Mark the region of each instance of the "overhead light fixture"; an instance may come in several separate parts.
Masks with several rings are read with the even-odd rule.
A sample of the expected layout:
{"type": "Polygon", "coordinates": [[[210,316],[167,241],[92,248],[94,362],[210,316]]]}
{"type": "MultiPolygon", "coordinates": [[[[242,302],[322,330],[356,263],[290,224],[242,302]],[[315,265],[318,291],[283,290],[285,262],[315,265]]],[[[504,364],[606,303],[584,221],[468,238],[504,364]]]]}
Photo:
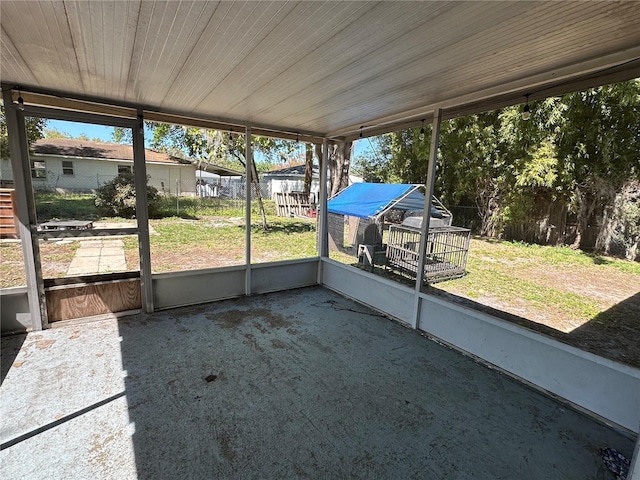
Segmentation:
{"type": "Polygon", "coordinates": [[[522,119],[526,121],[530,119],[531,115],[529,103],[529,98],[530,94],[528,93],[524,96],[526,97],[526,101],[522,114],[522,119]]]}
{"type": "Polygon", "coordinates": [[[18,88],[18,93],[19,95],[17,99],[18,106],[19,110],[24,111],[24,100],[21,94],[20,88],[18,88]]]}
{"type": "Polygon", "coordinates": [[[425,130],[424,125],[425,119],[422,119],[421,122],[422,122],[422,126],[419,135],[419,140],[422,141],[425,139],[425,130]]]}

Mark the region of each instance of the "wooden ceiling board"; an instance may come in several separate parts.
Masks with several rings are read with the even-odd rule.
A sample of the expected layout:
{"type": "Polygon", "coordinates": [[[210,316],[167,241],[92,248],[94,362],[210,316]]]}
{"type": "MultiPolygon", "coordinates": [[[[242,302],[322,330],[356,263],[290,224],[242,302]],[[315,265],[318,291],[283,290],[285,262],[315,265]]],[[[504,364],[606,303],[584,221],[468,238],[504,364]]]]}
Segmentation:
{"type": "MultiPolygon", "coordinates": [[[[310,109],[315,112],[320,112],[323,108],[330,111],[334,105],[343,105],[354,108],[364,97],[370,98],[369,91],[376,91],[375,102],[382,102],[407,79],[411,79],[411,88],[423,82],[424,74],[436,69],[438,65],[458,62],[458,55],[450,50],[458,47],[459,41],[458,28],[465,31],[465,35],[473,36],[479,32],[485,32],[487,22],[507,21],[513,15],[501,4],[492,4],[490,8],[479,2],[472,5],[474,9],[469,12],[473,20],[454,28],[455,11],[448,11],[431,26],[431,18],[418,24],[395,41],[386,43],[373,55],[360,59],[333,75],[338,81],[336,86],[331,82],[324,82],[330,91],[322,91],[322,84],[318,86],[320,90],[319,98],[330,98],[329,102],[313,103],[313,96],[305,96],[304,91],[287,106],[295,109],[291,111],[285,111],[286,116],[294,118],[299,111],[306,111],[310,109]],[[415,82],[416,75],[419,79],[415,82]]],[[[448,78],[438,78],[444,85],[448,83],[448,78]]],[[[471,57],[475,56],[472,51],[467,53],[471,57]]],[[[275,122],[283,120],[279,117],[275,122]]]]}
{"type": "MultiPolygon", "coordinates": [[[[278,106],[280,102],[289,100],[292,95],[307,89],[309,94],[314,94],[322,79],[326,79],[329,72],[334,72],[341,66],[352,62],[354,58],[361,56],[389,38],[374,25],[372,13],[375,7],[378,20],[392,22],[402,25],[410,19],[386,5],[384,12],[378,4],[361,2],[346,4],[351,8],[337,16],[333,16],[332,28],[315,43],[309,43],[310,36],[300,42],[301,53],[289,67],[283,70],[273,79],[256,90],[256,96],[245,95],[245,101],[236,104],[232,108],[242,108],[250,99],[252,114],[261,115],[278,106]],[[361,31],[362,35],[356,39],[353,34],[360,24],[366,25],[361,31]],[[369,18],[372,22],[362,21],[369,18]]],[[[306,21],[302,26],[304,32],[314,27],[306,21]]]]}
{"type": "Polygon", "coordinates": [[[144,2],[139,13],[145,18],[149,18],[148,28],[136,32],[134,49],[135,53],[129,85],[135,94],[132,100],[142,103],[156,103],[165,96],[172,83],[178,75],[185,56],[194,49],[207,23],[217,6],[214,2],[191,3],[177,2],[166,2],[152,3],[144,2]]]}
{"type": "Polygon", "coordinates": [[[164,99],[181,72],[183,67],[189,56],[194,50],[201,39],[205,28],[218,7],[218,2],[189,3],[183,8],[183,3],[171,2],[170,6],[179,7],[173,9],[170,18],[171,22],[165,30],[158,30],[166,32],[164,39],[160,38],[162,42],[162,48],[158,49],[153,59],[153,67],[144,72],[146,82],[152,86],[143,93],[142,101],[147,104],[156,99],[164,99]]]}
{"type": "MultiPolygon", "coordinates": [[[[275,67],[284,55],[278,55],[276,59],[272,52],[287,52],[288,45],[281,41],[282,37],[288,37],[295,29],[301,17],[294,12],[302,10],[301,5],[291,2],[285,5],[280,5],[278,11],[272,13],[267,25],[256,28],[257,22],[249,29],[249,33],[252,37],[245,47],[239,50],[233,62],[227,63],[228,68],[221,68],[221,74],[211,86],[205,97],[201,99],[198,109],[212,108],[228,111],[223,104],[234,91],[250,91],[246,81],[259,77],[263,70],[275,67]]],[[[306,4],[306,8],[312,8],[314,4],[310,2],[306,4]]]]}
{"type": "Polygon", "coordinates": [[[115,96],[121,99],[125,99],[126,83],[135,31],[132,27],[137,22],[138,3],[120,2],[113,3],[100,2],[64,2],[64,7],[66,14],[67,27],[72,43],[80,81],[86,94],[101,97],[115,96]]]}
{"type": "Polygon", "coordinates": [[[336,2],[274,1],[78,1],[4,1],[0,2],[0,79],[6,85],[19,85],[46,93],[53,93],[211,119],[285,130],[323,133],[344,131],[391,118],[401,119],[437,105],[459,105],[460,100],[472,104],[506,89],[520,95],[539,84],[588,73],[634,58],[640,45],[640,2],[507,1],[489,2],[430,1],[419,2],[353,1],[336,2]]]}
{"type": "Polygon", "coordinates": [[[239,5],[222,2],[220,7],[225,10],[223,18],[217,18],[212,22],[215,32],[207,41],[209,45],[207,54],[197,59],[197,64],[193,70],[194,74],[184,78],[181,89],[172,93],[163,104],[170,105],[183,104],[190,111],[202,111],[202,103],[212,89],[222,81],[235,68],[242,62],[244,57],[262,41],[272,28],[280,22],[294,5],[289,2],[267,2],[243,3],[239,5]]]}
{"type": "MultiPolygon", "coordinates": [[[[324,105],[330,112],[335,105],[341,104],[355,109],[364,97],[369,98],[368,91],[377,91],[378,95],[373,99],[380,109],[383,104],[398,104],[397,96],[399,92],[402,97],[413,94],[425,97],[425,91],[434,88],[434,82],[446,86],[451,79],[445,77],[429,75],[431,71],[440,68],[448,68],[452,64],[457,64],[459,55],[450,50],[457,47],[455,40],[458,36],[446,32],[451,32],[451,28],[446,22],[442,26],[437,25],[432,29],[435,33],[434,40],[430,42],[429,50],[425,53],[421,41],[405,42],[410,46],[405,49],[393,59],[389,59],[387,68],[366,72],[354,81],[344,83],[347,88],[336,95],[331,95],[332,99],[324,105]]],[[[468,27],[466,25],[460,26],[470,35],[481,28],[481,22],[477,21],[468,27]]],[[[303,99],[296,99],[303,109],[309,109],[314,112],[319,112],[320,105],[305,104],[303,99]]],[[[488,10],[486,19],[493,19],[500,18],[499,12],[488,10]]],[[[474,53],[465,51],[471,58],[475,58],[474,53]]],[[[393,52],[395,48],[392,44],[389,51],[393,52]]],[[[476,15],[475,20],[481,20],[476,15]]],[[[463,57],[461,64],[465,61],[463,57]]]]}
{"type": "Polygon", "coordinates": [[[55,88],[59,88],[78,82],[77,71],[71,60],[74,56],[72,45],[61,35],[55,9],[60,5],[25,2],[14,4],[5,4],[3,1],[0,5],[1,11],[1,18],[11,18],[10,22],[2,22],[3,28],[3,37],[6,36],[18,50],[21,58],[38,82],[43,79],[55,88]],[[63,45],[66,49],[61,49],[58,45],[63,45]],[[43,24],[43,28],[38,27],[43,24]]]}
{"type": "MultiPolygon", "coordinates": [[[[193,105],[197,105],[203,94],[202,89],[208,85],[211,77],[220,64],[230,46],[234,41],[233,34],[241,24],[242,18],[242,9],[230,1],[217,3],[198,38],[195,46],[189,52],[187,57],[183,61],[174,81],[163,98],[161,104],[168,107],[172,107],[179,103],[184,105],[185,110],[191,110],[193,105]]],[[[251,13],[248,9],[246,14],[251,13]]]]}
{"type": "Polygon", "coordinates": [[[24,79],[25,84],[38,84],[35,76],[8,35],[4,30],[4,27],[0,27],[0,43],[1,47],[0,52],[0,71],[3,77],[12,78],[16,78],[24,79]]]}
{"type": "MultiPolygon", "coordinates": [[[[255,104],[251,98],[260,98],[262,88],[269,84],[273,87],[277,85],[278,77],[308,56],[310,50],[317,48],[335,32],[337,19],[348,17],[352,11],[361,7],[349,3],[301,2],[290,12],[285,21],[281,22],[256,49],[254,49],[234,71],[210,92],[209,96],[204,101],[204,105],[213,105],[223,110],[243,109],[243,101],[247,100],[253,110],[255,104]],[[269,53],[274,51],[285,52],[275,58],[269,53]]],[[[307,71],[306,78],[314,76],[315,71],[307,71]]]]}
{"type": "MultiPolygon", "coordinates": [[[[426,17],[435,17],[452,6],[444,2],[436,4],[417,4],[411,9],[399,9],[397,5],[389,2],[377,5],[375,10],[370,10],[354,20],[319,49],[315,50],[270,84],[271,93],[264,96],[266,104],[254,112],[255,115],[267,115],[272,111],[283,114],[280,118],[291,115],[291,110],[296,111],[302,107],[300,101],[319,103],[344,89],[351,82],[357,82],[361,75],[357,68],[379,69],[394,60],[394,56],[404,54],[400,51],[385,57],[374,57],[375,52],[389,52],[388,45],[405,36],[407,31],[421,30],[425,32],[426,17]],[[416,15],[416,8],[428,9],[421,15],[416,15]],[[284,110],[287,106],[294,107],[288,111],[284,110]],[[380,24],[386,25],[387,29],[381,28],[380,24]]],[[[258,94],[258,101],[263,97],[258,94]]]]}
{"type": "MultiPolygon", "coordinates": [[[[325,105],[330,113],[341,105],[347,110],[366,112],[373,110],[381,112],[382,116],[392,113],[384,110],[393,106],[396,112],[406,110],[421,101],[425,104],[435,103],[438,98],[456,97],[474,90],[486,89],[501,83],[528,77],[548,64],[552,69],[566,66],[566,58],[596,56],[584,48],[585,44],[582,40],[589,25],[597,26],[600,36],[611,38],[610,30],[616,25],[599,22],[589,15],[585,20],[573,22],[572,35],[568,31],[560,19],[562,12],[544,7],[547,12],[536,16],[556,28],[544,36],[533,35],[539,27],[535,22],[526,22],[521,27],[515,23],[511,28],[515,31],[508,37],[498,30],[487,31],[465,38],[451,49],[444,48],[428,58],[431,65],[428,75],[421,78],[409,69],[401,67],[376,77],[370,82],[358,82],[352,91],[346,91],[334,97],[325,105]],[[381,97],[374,98],[359,107],[357,103],[359,98],[371,99],[369,95],[359,95],[357,91],[382,91],[380,85],[385,83],[396,86],[381,97]],[[474,48],[474,45],[482,45],[482,49],[474,48]]],[[[308,124],[304,122],[294,113],[289,116],[290,120],[299,122],[301,127],[323,130],[322,111],[320,106],[306,104],[299,99],[300,111],[311,111],[319,114],[314,120],[306,116],[308,124]]],[[[353,115],[345,122],[364,123],[364,118],[353,115]]],[[[627,36],[621,47],[632,43],[633,37],[627,36]]],[[[600,51],[602,43],[598,41],[593,47],[600,51]]]]}

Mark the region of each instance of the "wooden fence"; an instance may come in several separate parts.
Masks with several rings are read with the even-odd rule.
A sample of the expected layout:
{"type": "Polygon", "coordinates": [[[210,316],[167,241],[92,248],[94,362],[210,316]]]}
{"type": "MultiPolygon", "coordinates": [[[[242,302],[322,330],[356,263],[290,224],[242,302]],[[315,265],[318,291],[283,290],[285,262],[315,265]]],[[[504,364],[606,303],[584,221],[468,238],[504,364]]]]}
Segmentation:
{"type": "Polygon", "coordinates": [[[276,192],[274,197],[276,205],[276,212],[279,217],[302,216],[313,216],[312,207],[311,209],[310,195],[302,192],[289,192],[285,193],[281,192],[276,192]]]}
{"type": "Polygon", "coordinates": [[[18,232],[15,208],[15,189],[0,188],[0,238],[18,238],[18,232]]]}

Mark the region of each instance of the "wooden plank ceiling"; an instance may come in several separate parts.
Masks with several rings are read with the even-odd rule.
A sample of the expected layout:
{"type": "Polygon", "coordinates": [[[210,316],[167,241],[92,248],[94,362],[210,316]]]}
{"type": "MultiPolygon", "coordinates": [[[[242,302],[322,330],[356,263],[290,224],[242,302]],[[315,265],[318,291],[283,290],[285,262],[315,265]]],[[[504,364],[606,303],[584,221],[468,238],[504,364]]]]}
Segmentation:
{"type": "Polygon", "coordinates": [[[430,110],[434,105],[453,106],[511,92],[523,93],[550,82],[559,82],[624,63],[633,66],[640,56],[640,2],[593,2],[538,1],[462,2],[432,1],[416,2],[200,1],[28,2],[3,0],[0,4],[1,40],[1,81],[6,84],[131,105],[164,112],[322,134],[355,131],[362,125],[374,125],[430,110]]]}

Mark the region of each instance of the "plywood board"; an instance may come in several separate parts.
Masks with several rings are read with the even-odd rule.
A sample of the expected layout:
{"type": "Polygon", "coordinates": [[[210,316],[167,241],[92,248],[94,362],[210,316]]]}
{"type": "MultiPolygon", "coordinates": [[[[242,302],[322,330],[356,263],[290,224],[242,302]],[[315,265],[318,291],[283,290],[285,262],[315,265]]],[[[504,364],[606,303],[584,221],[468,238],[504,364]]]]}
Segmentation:
{"type": "Polygon", "coordinates": [[[59,321],[117,312],[140,309],[142,305],[140,283],[139,279],[96,283],[79,286],[66,286],[47,289],[46,293],[46,300],[49,322],[59,321]]]}

